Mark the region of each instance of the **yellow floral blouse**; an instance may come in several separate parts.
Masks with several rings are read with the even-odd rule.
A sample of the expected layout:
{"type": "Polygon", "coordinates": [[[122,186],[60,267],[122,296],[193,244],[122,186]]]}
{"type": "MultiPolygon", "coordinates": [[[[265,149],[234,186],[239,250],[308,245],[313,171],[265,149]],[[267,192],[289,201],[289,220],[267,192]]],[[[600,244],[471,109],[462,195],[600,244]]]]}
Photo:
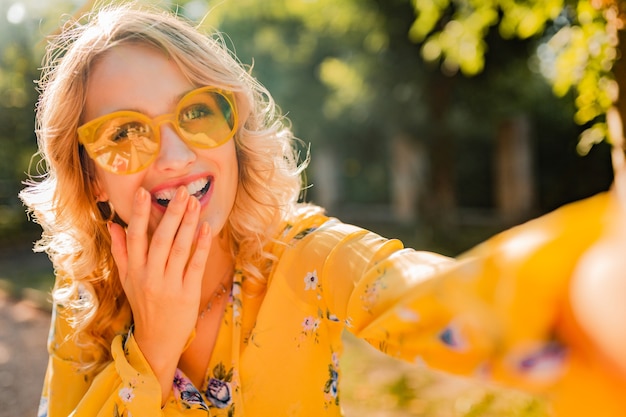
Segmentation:
{"type": "Polygon", "coordinates": [[[564,348],[559,333],[558,319],[564,306],[568,274],[577,256],[597,236],[607,199],[604,195],[562,210],[494,238],[455,262],[435,254],[405,249],[401,243],[318,214],[303,215],[286,226],[280,241],[271,247],[276,259],[266,290],[258,288],[238,271],[203,385],[196,388],[180,370],[176,374],[171,395],[162,409],[160,386],[128,330],[130,314],[111,344],[113,361],[96,375],[76,372],[76,364],[85,353],[69,337],[69,312],[61,306],[55,306],[49,342],[50,357],[39,414],[47,417],[239,416],[340,416],[339,361],[342,351],[342,332],[346,329],[387,354],[460,374],[489,377],[519,387],[546,393],[553,399],[558,416],[595,416],[575,407],[581,397],[608,407],[604,416],[626,415],[604,375],[564,348]],[[589,221],[585,227],[577,219],[582,217],[589,221]]]}

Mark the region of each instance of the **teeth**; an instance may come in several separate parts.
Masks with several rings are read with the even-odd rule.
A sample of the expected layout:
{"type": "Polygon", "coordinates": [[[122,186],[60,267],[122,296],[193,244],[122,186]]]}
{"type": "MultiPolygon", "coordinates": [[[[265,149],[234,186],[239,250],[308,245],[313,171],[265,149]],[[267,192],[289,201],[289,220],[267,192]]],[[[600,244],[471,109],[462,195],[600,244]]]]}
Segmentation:
{"type": "Polygon", "coordinates": [[[174,197],[175,193],[175,190],[171,189],[166,189],[168,190],[162,190],[158,192],[154,195],[157,200],[170,200],[174,197]]]}
{"type": "Polygon", "coordinates": [[[208,182],[206,178],[201,178],[187,185],[187,189],[190,195],[192,195],[200,191],[205,187],[208,182]]]}
{"type": "MultiPolygon", "coordinates": [[[[205,188],[209,181],[205,178],[201,178],[186,185],[187,190],[191,196],[199,192],[205,188]]],[[[176,188],[171,188],[158,191],[154,195],[155,199],[164,201],[168,201],[174,198],[176,192],[176,188]]]]}

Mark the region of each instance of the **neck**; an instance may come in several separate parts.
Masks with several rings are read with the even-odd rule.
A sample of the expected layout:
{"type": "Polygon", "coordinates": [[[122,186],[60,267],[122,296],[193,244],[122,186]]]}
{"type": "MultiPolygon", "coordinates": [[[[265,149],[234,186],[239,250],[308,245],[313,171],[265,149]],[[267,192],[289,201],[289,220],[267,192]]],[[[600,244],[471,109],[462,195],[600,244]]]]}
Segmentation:
{"type": "Polygon", "coordinates": [[[225,239],[217,235],[213,240],[209,255],[207,261],[203,278],[202,289],[202,301],[206,300],[213,295],[218,288],[223,284],[230,292],[234,270],[234,260],[225,239]]]}

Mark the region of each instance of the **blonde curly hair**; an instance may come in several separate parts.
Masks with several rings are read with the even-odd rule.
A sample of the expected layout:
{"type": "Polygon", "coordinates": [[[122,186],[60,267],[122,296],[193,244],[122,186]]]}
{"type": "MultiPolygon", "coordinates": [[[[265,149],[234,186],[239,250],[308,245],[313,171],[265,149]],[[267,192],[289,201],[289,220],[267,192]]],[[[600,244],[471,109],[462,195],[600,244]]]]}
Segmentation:
{"type": "Polygon", "coordinates": [[[302,188],[302,171],[307,161],[299,162],[293,135],[269,93],[230,52],[219,34],[207,35],[188,22],[169,11],[128,3],[121,6],[107,6],[65,24],[60,33],[50,39],[39,85],[41,92],[36,112],[39,152],[44,172],[30,180],[20,195],[32,217],[43,228],[42,237],[36,244],[36,250],[48,252],[58,278],[53,294],[55,303],[71,307],[75,341],[96,351],[92,359],[86,359],[80,364],[83,369],[99,368],[110,359],[110,344],[114,334],[113,324],[128,307],[110,251],[111,240],[105,222],[112,215],[106,204],[96,203],[93,163],[77,140],[76,128],[81,124],[90,67],[109,49],[119,44],[136,43],[152,45],[176,62],[185,76],[196,86],[210,85],[234,92],[240,123],[235,139],[239,168],[239,183],[235,203],[224,230],[233,256],[242,268],[245,277],[263,287],[272,260],[265,248],[273,239],[281,222],[293,212],[302,188]]]}

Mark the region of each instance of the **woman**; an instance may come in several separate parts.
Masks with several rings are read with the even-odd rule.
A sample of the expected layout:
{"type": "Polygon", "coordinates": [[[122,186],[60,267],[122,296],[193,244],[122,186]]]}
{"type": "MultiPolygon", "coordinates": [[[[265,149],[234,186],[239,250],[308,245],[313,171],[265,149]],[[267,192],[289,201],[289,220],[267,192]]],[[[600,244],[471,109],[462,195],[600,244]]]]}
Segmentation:
{"type": "MultiPolygon", "coordinates": [[[[86,25],[69,26],[49,48],[38,111],[40,150],[48,165],[47,177],[24,190],[21,195],[45,231],[38,248],[48,252],[55,266],[54,315],[50,344],[50,360],[42,403],[42,415],[176,415],[222,411],[223,415],[265,414],[279,406],[304,413],[339,414],[337,360],[341,350],[340,332],[348,319],[363,328],[378,311],[349,311],[348,297],[376,300],[376,276],[393,267],[387,258],[401,246],[351,227],[329,222],[318,208],[296,204],[302,186],[291,132],[285,127],[268,92],[259,85],[215,38],[208,38],[170,14],[124,6],[99,11],[86,25]],[[339,255],[360,250],[350,265],[338,261],[339,255]],[[305,236],[317,228],[315,243],[310,249],[305,236]],[[328,280],[329,295],[322,295],[328,280]]],[[[403,262],[414,262],[421,270],[407,275],[398,271],[387,275],[400,282],[429,274],[444,260],[436,255],[413,253],[404,255],[403,262]]],[[[397,299],[406,284],[392,290],[397,299]]]]}
{"type": "MultiPolygon", "coordinates": [[[[144,10],[129,6],[108,7],[90,16],[86,24],[70,24],[50,46],[41,82],[42,92],[37,111],[39,147],[49,170],[40,181],[31,183],[20,195],[44,230],[37,249],[47,251],[55,267],[54,312],[49,345],[50,358],[40,409],[42,416],[325,415],[341,415],[338,388],[342,330],[347,329],[387,353],[411,361],[422,359],[432,365],[460,373],[475,374],[504,364],[518,339],[509,341],[493,295],[494,277],[480,277],[470,283],[446,257],[402,248],[402,244],[323,216],[321,208],[296,203],[302,187],[293,136],[277,112],[269,93],[257,83],[216,38],[207,37],[185,22],[165,12],[144,10]]],[[[528,337],[537,342],[529,357],[550,347],[559,368],[561,348],[541,332],[528,337]]],[[[529,381],[517,368],[501,366],[497,377],[518,384],[529,381]]],[[[535,384],[542,390],[550,383],[535,384]]]]}

